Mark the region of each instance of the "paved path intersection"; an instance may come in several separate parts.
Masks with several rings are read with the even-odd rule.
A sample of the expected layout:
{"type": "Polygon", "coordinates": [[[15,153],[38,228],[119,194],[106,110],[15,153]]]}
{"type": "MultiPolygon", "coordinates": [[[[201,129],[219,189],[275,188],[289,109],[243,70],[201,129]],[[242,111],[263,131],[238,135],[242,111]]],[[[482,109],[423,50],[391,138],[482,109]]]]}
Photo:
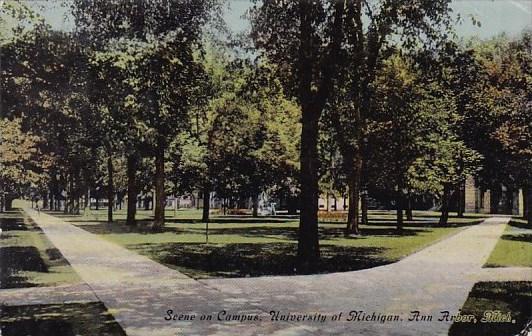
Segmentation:
{"type": "MultiPolygon", "coordinates": [[[[481,269],[509,220],[505,217],[493,217],[480,224],[465,229],[394,264],[353,272],[306,276],[195,280],[55,217],[25,209],[29,216],[39,225],[50,240],[63,254],[85,283],[61,289],[65,296],[54,300],[98,300],[104,303],[129,336],[222,335],[272,335],[276,336],[321,335],[446,335],[452,322],[408,322],[409,312],[415,310],[428,315],[440,316],[440,311],[445,310],[455,313],[460,309],[473,285],[479,280],[532,280],[531,268],[481,269]],[[402,322],[347,322],[349,311],[363,311],[367,313],[399,315],[402,322]],[[273,309],[281,314],[297,313],[327,317],[325,322],[313,321],[299,322],[271,321],[270,313],[273,309]],[[223,310],[235,315],[257,316],[260,321],[216,321],[218,313],[223,310]],[[196,315],[196,321],[165,321],[168,308],[177,313],[196,315]],[[340,322],[331,322],[331,315],[342,312],[343,316],[340,322]],[[201,314],[214,316],[214,321],[197,321],[201,314]]],[[[0,301],[9,303],[9,298],[23,297],[25,290],[0,291],[0,301]]],[[[47,288],[33,293],[26,301],[33,302],[46,297],[47,288]]]]}

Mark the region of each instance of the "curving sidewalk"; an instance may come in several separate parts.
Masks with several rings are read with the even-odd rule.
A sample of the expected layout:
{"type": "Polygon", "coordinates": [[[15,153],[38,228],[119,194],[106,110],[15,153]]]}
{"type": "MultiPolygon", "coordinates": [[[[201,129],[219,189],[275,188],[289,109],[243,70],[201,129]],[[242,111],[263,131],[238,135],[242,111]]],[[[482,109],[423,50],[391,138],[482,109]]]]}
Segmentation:
{"type": "Polygon", "coordinates": [[[94,296],[104,303],[129,336],[222,335],[413,335],[446,335],[452,322],[436,321],[443,309],[455,314],[461,307],[475,282],[485,279],[508,279],[532,280],[532,270],[527,268],[499,271],[481,269],[510,218],[493,217],[478,225],[465,229],[394,264],[353,272],[304,276],[195,280],[153,261],[52,216],[24,209],[76,270],[94,296]],[[370,319],[373,312],[378,320],[387,314],[398,316],[399,320],[394,322],[347,321],[349,311],[364,311],[370,319]],[[300,313],[316,319],[308,321],[271,321],[270,310],[283,315],[300,313]],[[409,312],[414,310],[434,317],[432,321],[408,322],[409,312]],[[218,313],[224,310],[235,318],[256,317],[256,321],[217,321],[218,313]],[[177,314],[196,315],[195,320],[164,320],[169,309],[177,314]],[[331,321],[332,314],[343,313],[341,321],[331,321]],[[200,315],[213,316],[213,321],[199,321],[200,315]]]}

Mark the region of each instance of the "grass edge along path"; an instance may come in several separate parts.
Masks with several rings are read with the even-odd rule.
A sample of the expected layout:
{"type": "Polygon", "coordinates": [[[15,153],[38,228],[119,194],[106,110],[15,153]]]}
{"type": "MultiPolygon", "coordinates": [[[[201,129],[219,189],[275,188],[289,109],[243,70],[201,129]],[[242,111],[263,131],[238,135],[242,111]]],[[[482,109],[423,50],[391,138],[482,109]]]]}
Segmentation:
{"type": "Polygon", "coordinates": [[[528,228],[525,221],[513,218],[507,226],[503,234],[500,238],[490,256],[484,267],[532,267],[532,228],[528,228]]]}
{"type": "Polygon", "coordinates": [[[8,212],[0,213],[0,225],[3,229],[0,238],[0,271],[2,275],[0,282],[0,288],[44,287],[79,283],[81,279],[68,262],[41,230],[20,208],[8,212]]]}

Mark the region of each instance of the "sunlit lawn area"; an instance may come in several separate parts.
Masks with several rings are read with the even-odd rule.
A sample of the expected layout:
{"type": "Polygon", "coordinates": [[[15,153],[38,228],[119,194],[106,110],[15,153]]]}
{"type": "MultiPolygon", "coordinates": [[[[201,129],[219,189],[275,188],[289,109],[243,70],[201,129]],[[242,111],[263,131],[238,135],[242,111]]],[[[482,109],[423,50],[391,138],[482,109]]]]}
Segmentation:
{"type": "Polygon", "coordinates": [[[499,240],[488,260],[485,267],[532,267],[532,228],[528,227],[525,220],[516,218],[513,218],[507,227],[504,233],[499,240]]]}
{"type": "MultiPolygon", "coordinates": [[[[141,211],[137,217],[141,219],[136,227],[125,226],[125,211],[118,211],[115,215],[115,222],[107,224],[105,210],[91,211],[90,216],[70,216],[58,215],[90,232],[100,235],[106,239],[126,247],[195,278],[222,277],[239,277],[269,275],[285,275],[297,273],[294,269],[297,246],[297,236],[298,218],[286,216],[253,218],[249,216],[229,216],[213,215],[209,227],[209,238],[206,244],[206,225],[200,222],[201,210],[191,209],[176,211],[167,211],[167,223],[162,232],[153,233],[149,228],[151,212],[141,211]]],[[[437,227],[438,213],[415,212],[414,221],[407,221],[403,232],[395,230],[394,213],[389,211],[371,211],[370,216],[370,225],[362,226],[362,236],[348,238],[344,237],[344,224],[338,219],[329,218],[320,224],[321,261],[319,267],[319,272],[347,271],[368,268],[394,262],[455,232],[468,225],[482,222],[482,217],[476,215],[463,218],[451,218],[449,227],[437,227]]]]}
{"type": "Polygon", "coordinates": [[[0,213],[0,226],[2,230],[0,237],[0,288],[14,288],[38,286],[48,286],[78,282],[79,277],[57,249],[53,246],[40,229],[18,211],[0,213]]]}

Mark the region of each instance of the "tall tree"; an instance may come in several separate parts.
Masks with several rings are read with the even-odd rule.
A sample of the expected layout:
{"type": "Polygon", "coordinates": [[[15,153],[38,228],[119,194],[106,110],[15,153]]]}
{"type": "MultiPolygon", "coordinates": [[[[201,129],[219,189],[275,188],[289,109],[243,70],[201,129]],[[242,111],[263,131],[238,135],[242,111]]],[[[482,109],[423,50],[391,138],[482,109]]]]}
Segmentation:
{"type": "Polygon", "coordinates": [[[289,94],[294,94],[298,99],[302,112],[301,120],[302,124],[300,160],[301,206],[298,245],[298,271],[304,273],[314,271],[319,257],[318,224],[317,216],[319,191],[318,180],[318,150],[319,120],[328,99],[338,71],[337,60],[341,52],[345,14],[345,1],[308,1],[304,0],[287,2],[271,0],[255,5],[251,12],[252,29],[251,34],[257,48],[263,51],[270,61],[277,65],[284,74],[283,78],[289,94]]]}
{"type": "Polygon", "coordinates": [[[20,118],[10,120],[3,117],[0,121],[0,212],[4,210],[11,210],[12,200],[27,193],[31,189],[35,189],[41,186],[45,186],[49,176],[47,173],[51,162],[50,158],[40,152],[38,146],[40,138],[30,133],[23,132],[20,118]]]}
{"type": "Polygon", "coordinates": [[[487,175],[503,183],[510,190],[523,189],[525,205],[524,207],[528,224],[532,226],[532,220],[530,208],[531,197],[532,159],[530,148],[532,148],[532,123],[531,102],[532,72],[531,68],[532,56],[532,35],[531,31],[525,31],[519,38],[512,40],[504,36],[478,44],[476,48],[479,61],[486,69],[489,84],[487,89],[489,98],[485,107],[479,114],[483,119],[471,128],[488,128],[489,132],[482,133],[475,139],[484,155],[492,160],[485,163],[483,177],[487,175]],[[490,151],[481,144],[483,140],[494,144],[495,151],[490,151]],[[497,176],[491,172],[502,169],[497,176]]]}
{"type": "Polygon", "coordinates": [[[359,203],[360,193],[366,183],[365,179],[362,175],[365,165],[364,148],[367,144],[368,123],[375,108],[375,85],[376,75],[383,64],[382,60],[389,56],[394,48],[409,50],[422,48],[433,49],[445,37],[450,25],[449,6],[450,0],[431,1],[360,1],[349,1],[346,7],[349,25],[345,28],[346,44],[344,57],[341,61],[345,70],[337,81],[338,90],[334,91],[338,95],[332,116],[335,120],[336,132],[340,149],[347,169],[349,196],[349,213],[346,234],[357,234],[359,222],[359,203]]]}
{"type": "Polygon", "coordinates": [[[133,70],[133,77],[130,83],[133,87],[134,95],[130,97],[143,112],[141,121],[147,141],[150,145],[155,159],[155,174],[154,185],[156,198],[154,228],[161,227],[164,223],[164,210],[166,201],[164,164],[166,151],[172,139],[187,123],[187,111],[190,106],[190,97],[197,95],[197,81],[202,79],[203,72],[195,54],[201,41],[202,29],[218,8],[216,0],[209,1],[189,0],[185,1],[171,0],[160,0],[148,2],[130,1],[96,1],[76,0],[73,5],[74,13],[80,32],[88,41],[88,45],[98,50],[110,42],[116,43],[131,57],[128,61],[133,70]]]}

